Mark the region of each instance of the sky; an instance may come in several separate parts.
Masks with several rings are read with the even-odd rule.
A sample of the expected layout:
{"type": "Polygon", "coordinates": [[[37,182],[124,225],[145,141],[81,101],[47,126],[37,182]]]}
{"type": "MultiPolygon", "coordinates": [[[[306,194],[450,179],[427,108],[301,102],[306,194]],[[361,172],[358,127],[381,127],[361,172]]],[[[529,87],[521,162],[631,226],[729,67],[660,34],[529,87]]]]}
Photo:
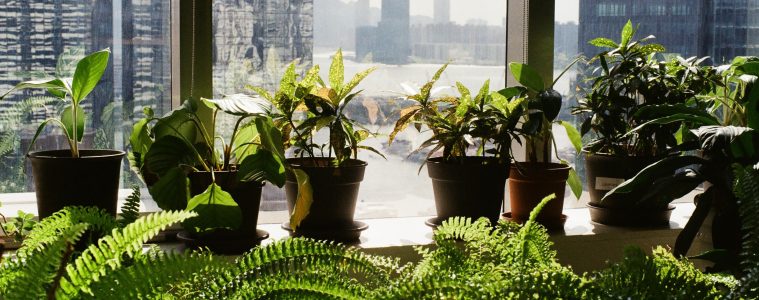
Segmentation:
{"type": "MultiPolygon", "coordinates": [[[[507,0],[451,0],[451,20],[457,23],[464,24],[469,20],[474,19],[480,19],[484,20],[490,25],[501,25],[505,16],[506,6],[507,0]]],[[[562,22],[577,21],[579,16],[579,0],[556,0],[556,21],[562,22]]],[[[433,6],[433,0],[410,0],[410,10],[412,15],[423,15],[432,16],[433,6]]],[[[370,5],[376,7],[380,7],[382,0],[370,0],[370,5]]],[[[342,0],[348,2],[352,2],[355,0],[342,0]]]]}

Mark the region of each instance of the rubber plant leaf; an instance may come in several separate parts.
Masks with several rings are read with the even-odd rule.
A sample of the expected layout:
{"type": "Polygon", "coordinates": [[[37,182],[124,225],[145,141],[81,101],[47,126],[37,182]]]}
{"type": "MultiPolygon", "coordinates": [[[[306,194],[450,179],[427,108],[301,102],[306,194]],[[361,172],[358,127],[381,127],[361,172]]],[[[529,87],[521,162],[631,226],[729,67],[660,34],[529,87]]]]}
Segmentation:
{"type": "MultiPolygon", "coordinates": [[[[66,134],[69,139],[73,136],[73,129],[74,125],[72,112],[73,106],[69,105],[64,108],[61,114],[61,122],[65,126],[66,134]]],[[[84,111],[81,106],[76,106],[77,112],[77,120],[76,124],[77,142],[81,142],[84,134],[85,120],[85,115],[84,111]]]]}
{"type": "Polygon", "coordinates": [[[668,157],[648,166],[639,172],[632,178],[627,180],[607,193],[602,200],[610,197],[615,194],[641,193],[652,186],[655,182],[661,178],[674,175],[677,170],[692,165],[701,165],[707,163],[704,159],[693,156],[674,156],[668,157]]]}
{"type": "Polygon", "coordinates": [[[276,185],[281,188],[285,182],[285,166],[278,156],[267,150],[263,149],[259,149],[256,153],[248,156],[239,164],[237,175],[237,179],[244,182],[255,181],[259,182],[266,180],[276,185]]]}
{"type": "Polygon", "coordinates": [[[194,165],[195,160],[193,148],[187,142],[175,136],[166,136],[156,140],[145,155],[144,160],[149,171],[154,172],[160,176],[164,176],[169,170],[181,165],[194,165]]]}
{"type": "Polygon", "coordinates": [[[533,69],[527,65],[521,63],[511,62],[509,66],[510,71],[514,77],[520,84],[529,89],[535,92],[539,92],[545,90],[545,84],[541,76],[533,69]]]}
{"type": "Polygon", "coordinates": [[[297,229],[309,213],[313,200],[313,192],[309,177],[303,170],[297,169],[292,169],[293,172],[296,178],[298,189],[297,198],[290,219],[290,226],[294,232],[298,230],[297,229]]]}
{"type": "Polygon", "coordinates": [[[184,210],[187,206],[190,194],[189,189],[189,180],[184,170],[180,167],[174,167],[166,172],[153,186],[149,188],[149,192],[156,203],[162,210],[184,210]]]}
{"type": "Polygon", "coordinates": [[[230,194],[224,190],[215,183],[212,183],[204,192],[191,198],[188,203],[186,210],[194,212],[199,216],[186,220],[183,224],[185,228],[190,228],[196,232],[202,232],[218,228],[237,229],[242,222],[242,213],[239,207],[230,194]]]}
{"type": "Polygon", "coordinates": [[[107,67],[110,54],[110,49],[105,49],[90,54],[88,55],[78,62],[74,75],[71,87],[72,94],[72,98],[74,105],[78,105],[80,101],[84,99],[96,86],[101,79],[107,67]]]}

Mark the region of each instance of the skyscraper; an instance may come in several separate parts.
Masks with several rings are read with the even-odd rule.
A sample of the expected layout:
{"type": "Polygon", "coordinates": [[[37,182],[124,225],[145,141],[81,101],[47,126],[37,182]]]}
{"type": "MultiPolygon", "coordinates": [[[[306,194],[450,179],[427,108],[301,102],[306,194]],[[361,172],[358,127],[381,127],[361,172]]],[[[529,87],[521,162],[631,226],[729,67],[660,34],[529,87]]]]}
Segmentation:
{"type": "Polygon", "coordinates": [[[409,0],[383,0],[381,5],[381,19],[377,26],[367,26],[356,28],[356,57],[360,60],[371,53],[374,62],[390,64],[404,64],[408,62],[408,58],[411,54],[410,37],[410,13],[409,0]]]}
{"type": "Polygon", "coordinates": [[[638,39],[652,34],[656,36],[655,42],[664,45],[668,52],[678,54],[684,57],[695,56],[710,56],[715,63],[721,63],[739,55],[759,55],[759,12],[759,2],[743,0],[622,0],[618,1],[580,0],[579,35],[579,50],[586,55],[596,54],[599,50],[586,42],[597,37],[610,37],[618,41],[619,31],[628,19],[638,26],[638,39]]]}
{"type": "Polygon", "coordinates": [[[434,23],[446,23],[450,22],[450,0],[434,0],[433,9],[433,17],[434,23]]]}

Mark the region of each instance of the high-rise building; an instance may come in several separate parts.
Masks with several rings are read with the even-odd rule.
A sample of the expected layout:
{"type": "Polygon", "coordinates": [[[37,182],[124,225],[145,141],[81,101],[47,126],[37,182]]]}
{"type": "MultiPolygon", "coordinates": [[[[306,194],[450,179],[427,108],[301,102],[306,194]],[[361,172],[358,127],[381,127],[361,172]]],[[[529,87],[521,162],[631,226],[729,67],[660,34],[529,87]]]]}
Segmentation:
{"type": "Polygon", "coordinates": [[[356,28],[356,57],[359,61],[363,59],[370,53],[374,62],[390,64],[404,64],[408,62],[408,58],[411,54],[410,37],[410,11],[409,0],[383,0],[381,5],[381,19],[377,26],[367,26],[356,28]]]}
{"type": "Polygon", "coordinates": [[[599,50],[586,42],[597,37],[611,37],[618,41],[619,31],[629,18],[638,26],[638,39],[652,34],[656,36],[655,42],[664,45],[668,52],[675,53],[685,57],[694,56],[710,56],[715,63],[720,63],[740,55],[759,55],[759,2],[743,0],[622,0],[616,1],[580,0],[579,34],[579,50],[586,55],[596,54],[599,50]]]}
{"type": "Polygon", "coordinates": [[[450,23],[450,0],[434,0],[433,9],[433,17],[434,23],[450,23]]]}

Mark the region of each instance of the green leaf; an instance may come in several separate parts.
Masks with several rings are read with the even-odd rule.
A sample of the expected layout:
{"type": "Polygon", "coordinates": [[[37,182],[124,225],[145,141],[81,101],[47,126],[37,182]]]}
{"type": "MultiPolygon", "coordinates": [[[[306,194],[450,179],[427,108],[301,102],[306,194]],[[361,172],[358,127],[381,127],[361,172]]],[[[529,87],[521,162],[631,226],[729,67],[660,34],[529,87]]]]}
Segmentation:
{"type": "Polygon", "coordinates": [[[659,118],[648,121],[634,128],[627,132],[624,136],[629,136],[638,132],[650,126],[655,125],[663,125],[675,123],[680,122],[690,122],[695,124],[695,126],[702,126],[717,125],[720,123],[712,116],[701,116],[684,113],[676,114],[659,118]]]}
{"type": "Polygon", "coordinates": [[[96,87],[107,67],[110,54],[110,49],[105,49],[90,54],[78,62],[74,75],[71,88],[72,92],[72,100],[76,106],[82,100],[96,87]]]}
{"type": "Polygon", "coordinates": [[[376,67],[372,67],[370,68],[365,70],[354,75],[350,82],[347,83],[342,89],[340,94],[340,98],[344,98],[364,79],[371,73],[376,70],[376,67]]]}
{"type": "Polygon", "coordinates": [[[557,122],[564,127],[566,131],[568,137],[570,141],[574,147],[577,153],[580,153],[582,150],[582,139],[581,135],[577,129],[570,123],[566,121],[561,121],[561,120],[557,122]]]}
{"type": "Polygon", "coordinates": [[[187,206],[190,194],[189,189],[189,180],[183,168],[179,167],[174,167],[166,172],[153,186],[148,189],[153,199],[160,208],[164,210],[184,210],[187,206]]]}
{"type": "Polygon", "coordinates": [[[279,88],[280,92],[288,96],[292,98],[295,92],[295,88],[297,77],[295,70],[295,62],[291,62],[288,66],[280,81],[279,88]]]}
{"type": "MultiPolygon", "coordinates": [[[[73,125],[72,105],[67,105],[64,109],[61,115],[61,122],[65,126],[66,134],[70,140],[73,136],[73,125]]],[[[77,132],[77,142],[81,142],[84,134],[85,120],[85,115],[84,111],[81,106],[76,105],[77,113],[77,120],[76,125],[77,129],[76,134],[77,132]]]]}
{"type": "Polygon", "coordinates": [[[233,154],[237,162],[244,160],[247,156],[252,154],[256,152],[260,143],[260,137],[256,126],[254,121],[243,125],[238,130],[236,134],[232,143],[233,154]]]}
{"type": "Polygon", "coordinates": [[[230,95],[227,95],[220,99],[201,99],[213,104],[217,108],[222,111],[229,114],[239,116],[262,115],[268,114],[269,110],[269,104],[265,102],[262,98],[253,97],[243,94],[234,94],[230,95]]]}
{"type": "Polygon", "coordinates": [[[290,226],[293,230],[295,232],[300,224],[306,217],[309,213],[311,205],[313,201],[313,190],[311,185],[309,176],[303,170],[297,169],[292,169],[296,179],[298,187],[298,192],[295,204],[293,208],[293,211],[290,217],[290,226]]]}
{"type": "MultiPolygon", "coordinates": [[[[567,183],[572,191],[577,200],[579,200],[582,194],[583,188],[581,179],[574,168],[570,167],[569,171],[569,175],[567,181],[567,183]]],[[[566,165],[571,166],[568,161],[561,159],[561,163],[566,165]]]]}
{"type": "MultiPolygon", "coordinates": [[[[68,86],[65,82],[60,79],[56,78],[50,78],[46,79],[36,80],[27,81],[19,83],[0,97],[0,101],[4,98],[9,94],[17,90],[28,89],[32,88],[51,89],[57,89],[69,90],[68,86]]],[[[53,94],[56,96],[60,95],[60,93],[53,94]]]]}
{"type": "MultiPolygon", "coordinates": [[[[66,129],[65,125],[59,120],[57,119],[50,118],[45,120],[38,126],[38,127],[29,145],[27,152],[31,152],[32,149],[37,139],[41,133],[46,127],[49,122],[52,122],[57,125],[62,129],[65,131],[66,129]]],[[[71,138],[70,140],[69,138],[69,143],[71,143],[71,138]]],[[[69,145],[72,146],[71,144],[69,145]]]]}
{"type": "Polygon", "coordinates": [[[133,152],[141,154],[141,158],[148,152],[153,142],[152,138],[150,136],[149,128],[148,124],[151,119],[146,118],[138,120],[133,127],[132,133],[130,135],[130,143],[133,152]]]}
{"type": "Polygon", "coordinates": [[[237,179],[244,182],[255,181],[262,182],[260,181],[267,180],[281,188],[285,182],[285,166],[278,156],[267,150],[263,149],[259,149],[259,151],[246,157],[238,167],[237,179]]]}
{"type": "Polygon", "coordinates": [[[282,139],[282,135],[280,131],[276,128],[270,118],[256,118],[255,121],[256,127],[260,137],[261,143],[261,148],[270,151],[278,157],[280,161],[285,161],[284,151],[284,147],[282,139]]]}
{"type": "Polygon", "coordinates": [[[607,193],[604,200],[614,194],[618,194],[639,193],[644,191],[652,186],[656,180],[668,176],[672,176],[677,170],[693,164],[703,164],[707,161],[701,158],[693,156],[675,156],[665,158],[648,166],[642,170],[632,178],[624,182],[607,193]]]}
{"type": "Polygon", "coordinates": [[[187,220],[183,223],[184,227],[197,232],[203,232],[212,229],[221,228],[238,229],[242,221],[242,214],[239,207],[230,194],[220,188],[216,183],[212,183],[204,192],[190,199],[186,210],[196,212],[199,216],[187,220]]]}
{"type": "Polygon", "coordinates": [[[539,92],[545,90],[545,84],[543,80],[537,71],[528,66],[529,65],[513,62],[509,64],[509,68],[511,72],[514,77],[520,84],[529,89],[535,92],[539,92]]]}
{"type": "Polygon", "coordinates": [[[151,146],[149,150],[144,157],[144,161],[147,166],[149,171],[154,172],[160,176],[164,176],[169,170],[182,165],[194,165],[195,161],[194,152],[191,145],[188,145],[186,141],[174,136],[165,136],[155,141],[151,146]]]}
{"type": "Polygon", "coordinates": [[[597,47],[616,48],[620,46],[610,39],[606,38],[596,38],[592,40],[588,43],[597,47]]]}
{"type": "Polygon", "coordinates": [[[626,48],[630,41],[631,41],[634,34],[634,29],[631,20],[628,20],[622,30],[621,35],[620,47],[626,48]]]}
{"type": "Polygon", "coordinates": [[[334,56],[330,66],[329,75],[329,79],[330,87],[334,90],[339,94],[341,94],[343,82],[344,82],[344,72],[343,57],[341,49],[338,49],[334,56]]]}

